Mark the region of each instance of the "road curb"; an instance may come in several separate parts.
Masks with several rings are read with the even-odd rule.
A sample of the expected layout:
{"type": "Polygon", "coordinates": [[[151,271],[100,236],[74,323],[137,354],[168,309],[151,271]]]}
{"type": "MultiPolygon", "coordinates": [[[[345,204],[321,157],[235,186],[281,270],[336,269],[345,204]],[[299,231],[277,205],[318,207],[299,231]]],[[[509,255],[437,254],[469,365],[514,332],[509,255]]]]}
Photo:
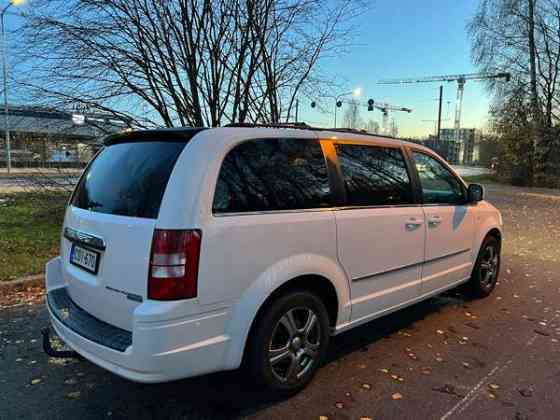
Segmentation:
{"type": "Polygon", "coordinates": [[[0,282],[0,294],[4,295],[8,293],[24,291],[27,287],[35,287],[40,286],[44,284],[44,274],[26,276],[15,280],[0,282]]]}

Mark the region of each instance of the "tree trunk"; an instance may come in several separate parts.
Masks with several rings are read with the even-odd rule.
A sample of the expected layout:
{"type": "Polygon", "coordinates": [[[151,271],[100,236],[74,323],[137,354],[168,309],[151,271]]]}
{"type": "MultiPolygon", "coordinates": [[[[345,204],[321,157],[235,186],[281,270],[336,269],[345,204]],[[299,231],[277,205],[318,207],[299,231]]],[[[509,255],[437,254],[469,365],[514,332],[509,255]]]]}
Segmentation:
{"type": "Polygon", "coordinates": [[[537,66],[536,62],[537,54],[535,39],[535,8],[537,0],[528,0],[528,32],[530,75],[531,102],[533,118],[533,146],[534,160],[533,177],[540,178],[543,172],[544,166],[542,148],[543,136],[542,128],[543,124],[542,113],[539,103],[539,97],[537,83],[537,66]]]}

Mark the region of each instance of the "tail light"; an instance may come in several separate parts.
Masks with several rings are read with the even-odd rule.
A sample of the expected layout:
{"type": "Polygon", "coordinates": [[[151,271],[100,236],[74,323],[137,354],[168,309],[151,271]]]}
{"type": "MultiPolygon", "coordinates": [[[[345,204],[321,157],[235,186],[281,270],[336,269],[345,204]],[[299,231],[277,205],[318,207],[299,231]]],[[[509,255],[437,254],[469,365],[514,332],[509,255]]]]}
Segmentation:
{"type": "Polygon", "coordinates": [[[192,298],[197,297],[197,282],[201,237],[201,230],[165,230],[155,229],[153,237],[148,280],[148,298],[156,300],[174,300],[192,298]]]}

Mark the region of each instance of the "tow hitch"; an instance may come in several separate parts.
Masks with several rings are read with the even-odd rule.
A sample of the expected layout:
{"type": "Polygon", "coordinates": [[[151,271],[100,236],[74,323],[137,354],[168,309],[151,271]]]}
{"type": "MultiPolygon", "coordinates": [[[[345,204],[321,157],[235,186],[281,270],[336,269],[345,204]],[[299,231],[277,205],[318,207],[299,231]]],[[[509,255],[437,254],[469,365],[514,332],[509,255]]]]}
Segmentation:
{"type": "Polygon", "coordinates": [[[75,358],[83,361],[83,357],[76,352],[72,350],[57,350],[52,347],[50,337],[50,331],[49,327],[46,327],[41,330],[42,338],[43,349],[46,354],[51,357],[58,358],[75,358]]]}

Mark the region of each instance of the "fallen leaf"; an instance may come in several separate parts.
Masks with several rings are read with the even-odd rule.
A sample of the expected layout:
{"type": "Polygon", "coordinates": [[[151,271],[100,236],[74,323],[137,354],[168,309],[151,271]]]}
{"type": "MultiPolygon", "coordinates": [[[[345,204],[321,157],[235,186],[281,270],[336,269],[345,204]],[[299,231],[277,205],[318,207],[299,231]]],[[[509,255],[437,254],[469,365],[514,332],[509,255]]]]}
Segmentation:
{"type": "Polygon", "coordinates": [[[81,392],[79,391],[74,391],[76,392],[71,392],[65,395],[69,399],[79,399],[81,394],[81,392]]]}
{"type": "Polygon", "coordinates": [[[329,417],[325,416],[321,416],[323,415],[319,416],[319,420],[329,420],[329,417]]]}
{"type": "Polygon", "coordinates": [[[528,388],[521,388],[517,391],[524,397],[530,397],[534,394],[533,393],[532,389],[528,388]]]}
{"type": "Polygon", "coordinates": [[[550,336],[550,334],[546,332],[541,330],[536,329],[533,331],[537,334],[544,336],[550,336]]]}
{"type": "Polygon", "coordinates": [[[31,385],[35,385],[40,383],[41,382],[43,381],[40,379],[32,379],[31,384],[31,385]]]}
{"type": "Polygon", "coordinates": [[[69,385],[73,385],[77,384],[78,381],[77,380],[73,378],[69,378],[64,381],[64,384],[69,385]]]}
{"type": "Polygon", "coordinates": [[[487,385],[493,390],[496,390],[500,388],[499,385],[495,384],[491,384],[487,385]]]}
{"type": "Polygon", "coordinates": [[[488,397],[491,399],[495,399],[496,397],[496,395],[492,393],[488,393],[488,397]]]}
{"type": "Polygon", "coordinates": [[[339,409],[343,409],[344,408],[344,404],[341,402],[337,402],[335,405],[335,407],[339,409]]]}
{"type": "Polygon", "coordinates": [[[402,399],[402,395],[399,393],[396,393],[392,394],[392,399],[394,400],[398,400],[402,399]]]}
{"type": "Polygon", "coordinates": [[[449,384],[446,384],[440,387],[435,387],[431,389],[434,391],[452,395],[458,395],[456,391],[454,386],[449,384]]]}
{"type": "Polygon", "coordinates": [[[463,367],[468,368],[470,368],[470,364],[467,362],[462,362],[463,367]]]}
{"type": "Polygon", "coordinates": [[[364,383],[363,385],[362,383],[362,388],[368,390],[372,389],[371,388],[371,385],[366,383],[364,383]]]}
{"type": "Polygon", "coordinates": [[[360,417],[360,420],[374,420],[370,417],[360,417]]]}
{"type": "Polygon", "coordinates": [[[380,371],[387,374],[388,372],[389,374],[389,370],[384,368],[382,369],[380,369],[380,371]]]}
{"type": "Polygon", "coordinates": [[[444,333],[444,331],[439,329],[435,331],[437,332],[437,334],[443,335],[444,333]]]}

